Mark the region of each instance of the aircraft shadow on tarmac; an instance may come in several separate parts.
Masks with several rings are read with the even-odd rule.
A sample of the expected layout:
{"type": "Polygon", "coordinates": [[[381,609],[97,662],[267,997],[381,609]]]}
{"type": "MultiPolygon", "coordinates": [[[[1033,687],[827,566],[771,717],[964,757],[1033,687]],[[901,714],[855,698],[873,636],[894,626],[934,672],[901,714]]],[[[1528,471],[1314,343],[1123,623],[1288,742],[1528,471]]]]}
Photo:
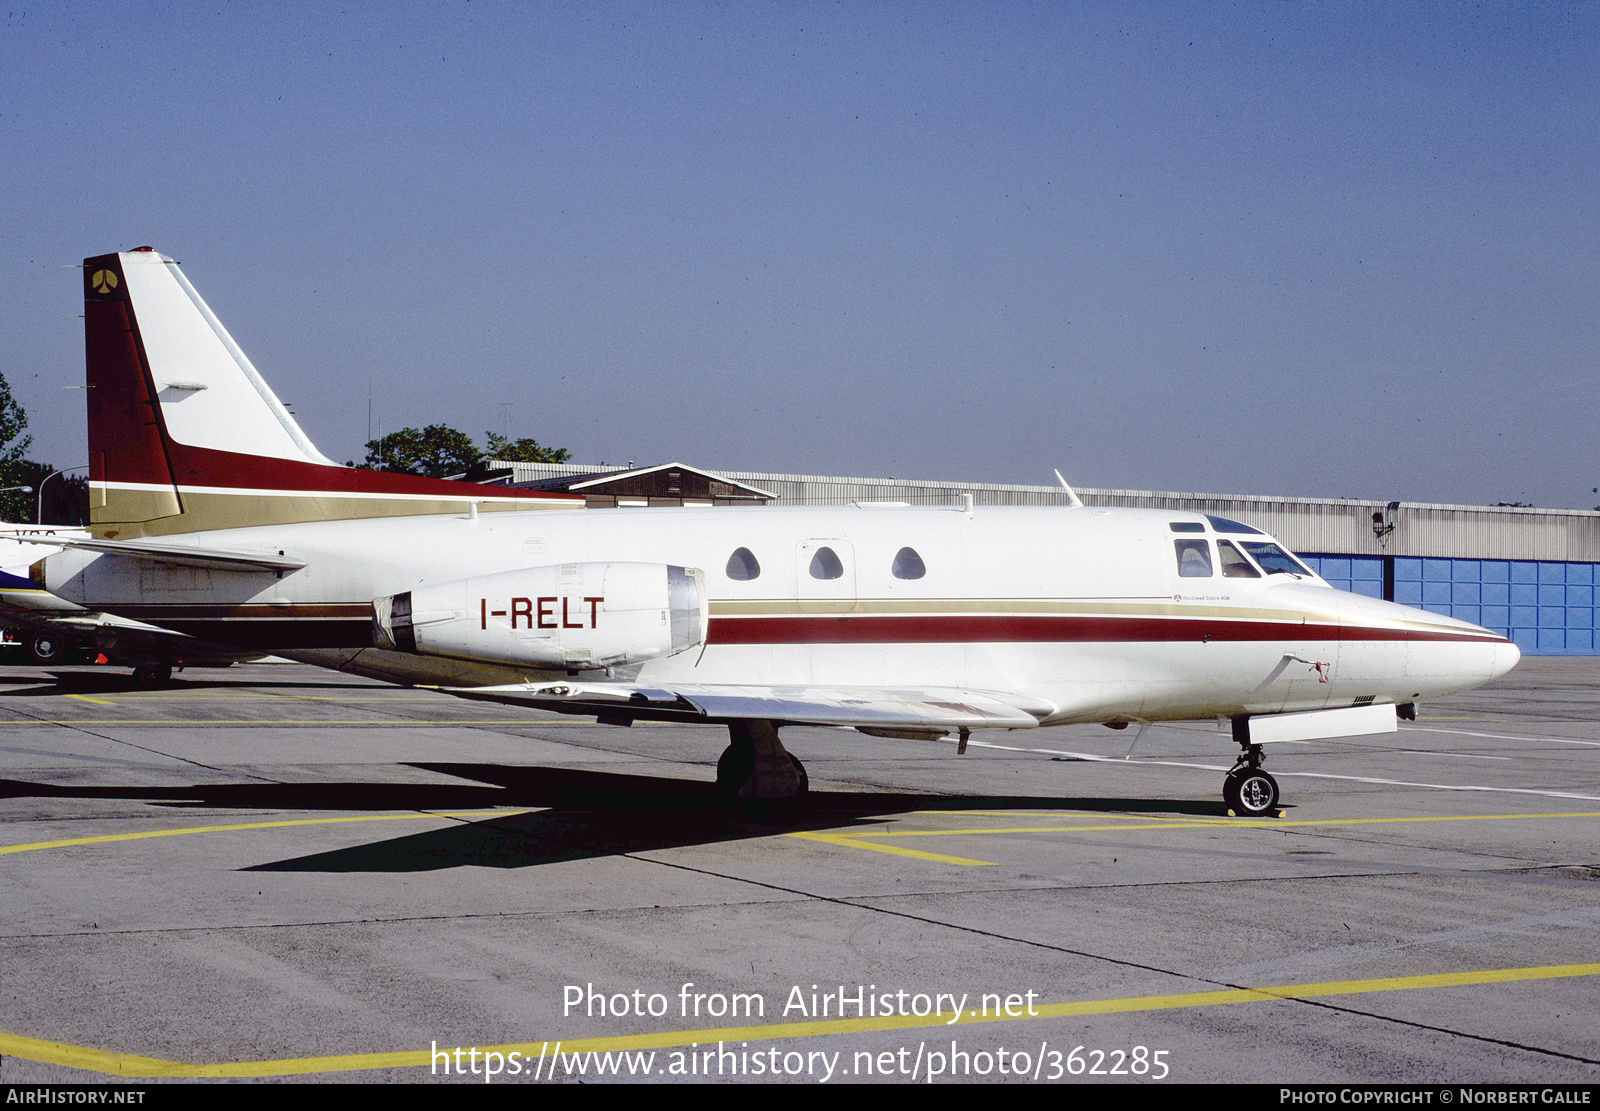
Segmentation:
{"type": "Polygon", "coordinates": [[[498,807],[536,807],[535,812],[463,820],[460,825],[254,866],[244,870],[352,873],[421,872],[468,866],[514,868],[764,837],[795,831],[847,831],[856,827],[883,828],[883,816],[933,810],[1128,812],[1215,816],[1219,809],[1211,802],[1159,799],[813,791],[790,812],[757,813],[722,801],[711,782],[571,769],[485,764],[417,763],[413,767],[493,786],[461,784],[203,784],[173,787],[108,787],[62,786],[0,780],[0,797],[49,797],[135,800],[188,809],[304,811],[454,811],[498,807]]]}
{"type": "Polygon", "coordinates": [[[130,672],[92,668],[81,671],[53,671],[43,675],[0,674],[0,683],[7,684],[0,692],[0,698],[15,697],[35,698],[60,693],[103,693],[134,692],[153,695],[166,693],[177,694],[190,690],[225,688],[308,689],[321,690],[372,689],[380,686],[371,682],[318,679],[311,681],[296,677],[275,680],[255,678],[197,678],[189,674],[169,685],[156,688],[142,687],[130,672]]]}

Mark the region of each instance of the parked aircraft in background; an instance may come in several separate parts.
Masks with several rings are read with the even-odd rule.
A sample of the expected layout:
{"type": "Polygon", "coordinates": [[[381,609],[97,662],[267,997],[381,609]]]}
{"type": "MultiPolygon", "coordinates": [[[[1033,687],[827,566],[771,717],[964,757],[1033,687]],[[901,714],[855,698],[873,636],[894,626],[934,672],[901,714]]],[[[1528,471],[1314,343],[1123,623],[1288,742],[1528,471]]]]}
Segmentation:
{"type": "Polygon", "coordinates": [[[66,662],[73,650],[93,644],[93,633],[80,627],[85,611],[52,595],[28,579],[29,567],[53,548],[47,542],[57,536],[78,541],[91,537],[87,530],[65,526],[0,523],[0,627],[5,628],[5,643],[16,646],[30,663],[47,666],[66,662]],[[15,536],[28,536],[29,542],[18,540],[15,536]]]}
{"type": "Polygon", "coordinates": [[[1278,785],[1261,767],[1263,742],[1388,732],[1421,701],[1474,687],[1512,668],[1520,653],[1505,637],[1460,621],[1332,589],[1266,534],[1240,523],[1190,512],[1065,507],[584,509],[580,498],[343,468],[319,453],[171,260],[144,247],[84,262],[92,532],[34,563],[29,580],[56,598],[120,623],[103,635],[154,680],[176,662],[271,652],[397,681],[438,684],[466,697],[516,702],[624,725],[640,719],[726,723],[731,734],[717,777],[728,796],[792,797],[805,789],[805,771],[777,739],[784,724],[837,725],[893,737],[926,738],[976,730],[1228,718],[1242,753],[1223,790],[1235,812],[1260,815],[1277,807],[1278,785]]]}

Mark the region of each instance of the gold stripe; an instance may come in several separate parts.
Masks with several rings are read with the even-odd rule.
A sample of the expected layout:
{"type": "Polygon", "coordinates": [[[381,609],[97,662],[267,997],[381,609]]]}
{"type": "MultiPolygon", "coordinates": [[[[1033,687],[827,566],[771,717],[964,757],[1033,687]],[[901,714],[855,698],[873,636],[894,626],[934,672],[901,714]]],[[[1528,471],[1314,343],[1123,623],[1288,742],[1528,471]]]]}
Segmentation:
{"type": "MultiPolygon", "coordinates": [[[[90,520],[92,527],[97,530],[108,525],[117,525],[119,535],[133,535],[132,529],[152,527],[160,519],[181,518],[183,510],[174,487],[134,490],[106,489],[103,504],[91,507],[90,520]]],[[[189,527],[167,531],[193,531],[189,527]]]]}
{"type": "MultiPolygon", "coordinates": [[[[855,600],[856,612],[878,614],[1053,614],[1081,615],[1204,616],[1299,622],[1307,618],[1337,622],[1334,614],[1312,614],[1297,610],[1185,605],[1168,602],[1096,601],[1073,599],[1016,598],[936,598],[916,599],[894,598],[863,598],[855,600]]],[[[795,599],[732,600],[720,599],[709,602],[712,616],[791,616],[797,613],[795,599]]]]}
{"type": "MultiPolygon", "coordinates": [[[[952,614],[993,615],[1148,616],[1183,618],[1204,618],[1338,626],[1346,623],[1334,612],[1292,610],[1171,603],[1012,598],[972,599],[950,598],[905,599],[901,598],[860,598],[851,603],[850,612],[863,615],[891,614],[927,616],[952,614]]],[[[803,616],[794,599],[770,599],[754,600],[714,599],[708,605],[712,617],[803,616]]],[[[1375,628],[1426,631],[1445,631],[1455,634],[1469,634],[1470,630],[1423,620],[1361,617],[1358,624],[1375,628]]]]}
{"type": "Polygon", "coordinates": [[[478,501],[480,513],[584,509],[583,500],[532,498],[512,500],[486,493],[482,498],[468,496],[432,499],[368,497],[346,497],[337,492],[291,492],[287,494],[184,492],[182,514],[174,506],[171,517],[148,513],[135,501],[124,501],[143,493],[112,488],[107,492],[108,506],[92,514],[93,535],[104,539],[106,526],[113,526],[117,538],[124,539],[250,526],[390,517],[463,514],[471,502],[478,501]]]}

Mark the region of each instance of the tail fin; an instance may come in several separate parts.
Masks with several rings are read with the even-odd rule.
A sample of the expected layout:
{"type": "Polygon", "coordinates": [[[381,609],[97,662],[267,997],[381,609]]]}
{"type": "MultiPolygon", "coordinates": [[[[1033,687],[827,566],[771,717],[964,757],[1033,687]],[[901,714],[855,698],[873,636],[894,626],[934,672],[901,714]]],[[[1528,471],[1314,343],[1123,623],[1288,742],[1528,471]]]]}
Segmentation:
{"type": "Polygon", "coordinates": [[[487,510],[581,506],[583,499],[342,467],[325,457],[315,447],[171,259],[146,247],[88,259],[84,263],[91,528],[100,537],[158,535],[276,523],[461,512],[472,502],[487,510]]]}

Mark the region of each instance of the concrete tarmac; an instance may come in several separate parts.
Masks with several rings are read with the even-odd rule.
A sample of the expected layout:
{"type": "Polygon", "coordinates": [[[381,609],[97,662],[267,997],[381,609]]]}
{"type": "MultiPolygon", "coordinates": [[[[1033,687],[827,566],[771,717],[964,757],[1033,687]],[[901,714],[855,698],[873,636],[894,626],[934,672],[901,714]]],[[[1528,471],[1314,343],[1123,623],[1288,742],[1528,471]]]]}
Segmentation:
{"type": "Polygon", "coordinates": [[[171,690],[141,691],[113,668],[0,670],[0,1082],[120,1080],[133,1077],[465,1082],[509,1084],[607,1080],[841,1081],[1294,1082],[1596,1083],[1600,1055],[1600,659],[1531,658],[1488,688],[1429,705],[1396,735],[1272,746],[1266,766],[1283,784],[1285,817],[1251,822],[1225,817],[1219,788],[1237,750],[1212,724],[1153,726],[1124,761],[1133,732],[1086,727],[979,734],[964,757],[952,743],[880,739],[841,729],[786,728],[784,742],[808,767],[813,794],[800,812],[763,819],[721,806],[711,784],[725,729],[677,725],[604,726],[274,663],[181,674],[171,690]]]}

